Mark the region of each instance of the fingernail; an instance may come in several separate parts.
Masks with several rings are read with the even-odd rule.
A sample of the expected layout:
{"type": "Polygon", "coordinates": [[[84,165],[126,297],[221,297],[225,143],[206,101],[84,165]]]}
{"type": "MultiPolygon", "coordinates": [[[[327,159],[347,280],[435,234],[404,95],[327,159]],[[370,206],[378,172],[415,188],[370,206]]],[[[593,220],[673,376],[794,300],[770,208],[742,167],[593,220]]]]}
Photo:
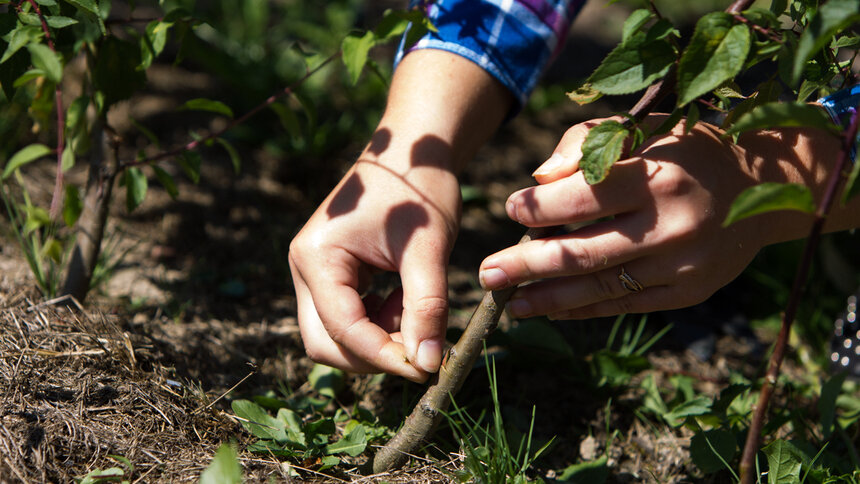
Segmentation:
{"type": "Polygon", "coordinates": [[[513,198],[509,198],[506,202],[505,207],[507,215],[513,220],[519,222],[518,212],[517,205],[513,198]]]}
{"type": "Polygon", "coordinates": [[[532,314],[532,307],[526,299],[516,298],[510,301],[508,306],[511,314],[515,317],[523,317],[532,314]]]}
{"type": "Polygon", "coordinates": [[[485,290],[497,289],[509,285],[510,281],[505,272],[498,268],[492,268],[481,271],[479,274],[479,279],[482,286],[485,290]]]}
{"type": "Polygon", "coordinates": [[[532,176],[539,176],[548,175],[558,168],[566,161],[565,157],[560,154],[555,153],[541,165],[533,172],[532,176]]]}
{"type": "Polygon", "coordinates": [[[436,340],[424,340],[419,345],[417,353],[417,359],[416,363],[424,370],[431,373],[435,373],[440,368],[442,357],[442,346],[440,341],[436,340]]]}

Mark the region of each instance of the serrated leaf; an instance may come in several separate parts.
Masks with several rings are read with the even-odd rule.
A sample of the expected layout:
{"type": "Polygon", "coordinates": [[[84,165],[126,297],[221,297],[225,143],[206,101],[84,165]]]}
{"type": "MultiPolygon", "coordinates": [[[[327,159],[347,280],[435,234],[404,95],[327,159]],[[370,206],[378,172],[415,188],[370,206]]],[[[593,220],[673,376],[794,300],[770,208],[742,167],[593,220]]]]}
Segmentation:
{"type": "Polygon", "coordinates": [[[630,13],[630,14],[623,24],[622,35],[622,43],[627,41],[631,36],[640,31],[640,30],[652,17],[652,13],[646,9],[637,9],[630,13]]]}
{"type": "Polygon", "coordinates": [[[829,117],[820,107],[800,102],[771,102],[759,106],[742,116],[725,132],[730,135],[738,134],[746,131],[780,127],[795,127],[808,126],[827,130],[838,135],[838,130],[829,117]]]}
{"type": "Polygon", "coordinates": [[[10,32],[4,39],[8,44],[0,61],[0,64],[4,63],[12,57],[16,53],[30,43],[34,42],[38,42],[42,35],[41,31],[35,27],[23,25],[18,25],[15,29],[10,32]]]}
{"type": "Polygon", "coordinates": [[[674,49],[668,41],[661,39],[653,41],[648,41],[646,32],[638,32],[611,51],[590,77],[588,81],[592,88],[606,94],[620,95],[627,94],[641,90],[647,87],[656,80],[663,77],[668,71],[675,59],[674,49]]]}
{"type": "Polygon", "coordinates": [[[200,475],[199,484],[241,484],[243,481],[242,469],[238,459],[238,454],[232,445],[228,444],[222,444],[218,449],[210,464],[200,475]]]}
{"type": "Polygon", "coordinates": [[[63,69],[61,60],[58,54],[45,45],[35,43],[31,43],[26,46],[31,55],[31,60],[34,67],[42,71],[48,79],[54,82],[60,82],[62,78],[62,73],[63,69]]]}
{"type": "Polygon", "coordinates": [[[28,163],[32,162],[52,153],[52,150],[43,144],[31,144],[15,153],[9,160],[6,165],[3,172],[2,177],[3,180],[7,179],[15,170],[28,163]]]}
{"type": "Polygon", "coordinates": [[[126,206],[128,211],[131,212],[141,204],[145,198],[148,188],[148,182],[146,177],[140,168],[134,167],[130,167],[125,171],[124,180],[124,184],[126,188],[126,206]]]}
{"type": "Polygon", "coordinates": [[[713,473],[726,468],[724,462],[731,462],[736,453],[737,447],[737,443],[734,436],[730,431],[723,429],[716,429],[697,433],[690,439],[690,453],[691,459],[696,466],[706,474],[713,473]]]}
{"type": "Polygon", "coordinates": [[[760,184],[747,189],[740,194],[731,205],[729,213],[723,223],[723,228],[742,219],[755,215],[772,211],[785,210],[795,210],[807,213],[813,213],[816,209],[811,192],[807,187],[799,184],[785,184],[770,182],[760,184]]]}
{"type": "Polygon", "coordinates": [[[212,112],[224,115],[233,118],[233,111],[225,104],[219,101],[202,98],[197,98],[188,101],[178,108],[181,110],[191,110],[212,112]]]}
{"type": "Polygon", "coordinates": [[[364,451],[367,445],[366,431],[363,425],[358,425],[342,438],[338,441],[325,447],[325,454],[335,454],[344,453],[352,457],[356,457],[364,451]]]}
{"type": "Polygon", "coordinates": [[[375,44],[376,38],[372,32],[367,32],[360,36],[357,34],[350,34],[342,41],[342,59],[346,67],[351,83],[356,84],[367,61],[367,57],[370,50],[375,44]]]}
{"type": "Polygon", "coordinates": [[[220,137],[215,139],[227,152],[230,158],[233,169],[235,174],[239,174],[241,170],[241,160],[238,153],[231,143],[225,139],[220,137]]]}
{"type": "Polygon", "coordinates": [[[231,407],[233,411],[242,421],[243,427],[256,437],[263,439],[268,439],[283,442],[286,440],[286,423],[273,417],[264,409],[255,403],[247,400],[236,400],[231,403],[231,407]]]}
{"type": "Polygon", "coordinates": [[[794,86],[799,82],[805,65],[817,52],[830,43],[833,36],[840,31],[860,20],[860,0],[830,0],[822,5],[813,16],[808,25],[801,35],[796,50],[793,55],[792,79],[794,86]]]}
{"type": "Polygon", "coordinates": [[[749,30],[745,25],[735,25],[733,17],[725,12],[714,12],[702,17],[698,22],[691,40],[681,57],[678,70],[678,104],[682,106],[718,87],[739,73],[750,49],[751,37],[749,30]]]}
{"type": "Polygon", "coordinates": [[[583,156],[580,162],[580,168],[583,172],[587,183],[592,184],[598,183],[605,178],[613,164],[620,158],[625,140],[629,134],[628,130],[618,121],[610,120],[604,122],[590,130],[582,147],[583,156]]]}
{"type": "Polygon", "coordinates": [[[94,15],[99,16],[99,10],[98,6],[94,0],[65,0],[69,3],[73,5],[82,10],[84,10],[94,15]]]}
{"type": "Polygon", "coordinates": [[[65,224],[69,227],[73,227],[81,215],[83,208],[83,204],[77,187],[72,185],[65,185],[65,196],[62,214],[65,224]]]}
{"type": "Polygon", "coordinates": [[[51,27],[56,29],[60,29],[79,23],[75,19],[63,16],[46,16],[45,19],[47,24],[51,27]]]}
{"type": "Polygon", "coordinates": [[[178,195],[178,190],[175,181],[171,175],[163,169],[157,165],[153,165],[152,167],[155,173],[156,177],[159,182],[165,189],[169,195],[172,199],[176,199],[178,195]]]}
{"type": "Polygon", "coordinates": [[[200,177],[200,169],[202,161],[200,156],[198,153],[191,151],[186,151],[177,156],[177,160],[181,168],[188,178],[195,184],[199,183],[200,177]]]}
{"type": "Polygon", "coordinates": [[[800,450],[790,443],[783,440],[777,440],[761,449],[767,457],[768,465],[768,484],[798,484],[800,480],[799,476],[803,459],[803,455],[800,450]]]}
{"type": "Polygon", "coordinates": [[[594,89],[591,85],[587,83],[567,93],[566,93],[569,99],[580,105],[584,105],[595,101],[602,97],[603,94],[598,90],[594,89]]]}

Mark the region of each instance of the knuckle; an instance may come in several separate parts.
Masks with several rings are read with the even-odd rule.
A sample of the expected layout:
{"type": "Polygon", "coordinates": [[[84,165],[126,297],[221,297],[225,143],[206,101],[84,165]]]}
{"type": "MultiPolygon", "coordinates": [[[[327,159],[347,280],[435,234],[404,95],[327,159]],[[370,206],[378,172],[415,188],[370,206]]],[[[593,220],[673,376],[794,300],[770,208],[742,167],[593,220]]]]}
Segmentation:
{"type": "Polygon", "coordinates": [[[601,271],[601,272],[591,274],[594,280],[594,284],[592,284],[595,300],[599,301],[611,299],[618,297],[620,294],[619,287],[623,287],[615,276],[607,271],[601,271]]]}
{"type": "Polygon", "coordinates": [[[448,314],[448,302],[446,298],[437,296],[425,296],[420,298],[415,302],[414,311],[420,318],[434,320],[443,320],[447,318],[448,314]]]}
{"type": "Polygon", "coordinates": [[[623,297],[612,300],[612,305],[615,309],[615,314],[625,314],[634,312],[634,306],[633,301],[631,297],[623,297]]]}

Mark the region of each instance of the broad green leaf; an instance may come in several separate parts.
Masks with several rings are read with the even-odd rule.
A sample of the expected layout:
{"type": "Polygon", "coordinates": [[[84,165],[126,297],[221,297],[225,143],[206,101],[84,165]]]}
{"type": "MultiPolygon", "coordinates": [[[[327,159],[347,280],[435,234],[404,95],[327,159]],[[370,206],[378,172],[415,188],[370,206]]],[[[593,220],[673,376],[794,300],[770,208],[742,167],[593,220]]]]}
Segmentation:
{"type": "Polygon", "coordinates": [[[724,227],[743,219],[758,214],[780,210],[795,210],[812,214],[816,209],[812,195],[808,188],[799,184],[785,184],[769,182],[757,185],[745,190],[735,199],[723,224],[724,227]]]}
{"type": "Polygon", "coordinates": [[[344,376],[343,371],[335,368],[320,364],[315,364],[308,377],[308,381],[315,390],[321,394],[330,398],[334,398],[338,392],[342,390],[344,386],[344,376]]]}
{"type": "Polygon", "coordinates": [[[177,156],[177,160],[186,176],[195,184],[199,183],[200,177],[201,157],[197,152],[191,151],[186,151],[177,156]]]}
{"type": "Polygon", "coordinates": [[[231,407],[236,416],[242,419],[242,424],[245,429],[258,438],[275,440],[281,442],[286,441],[286,423],[273,417],[264,409],[258,405],[248,400],[236,400],[231,403],[231,407]]]}
{"type": "Polygon", "coordinates": [[[592,356],[591,365],[594,376],[599,379],[598,386],[617,386],[626,384],[636,374],[650,367],[648,360],[644,356],[638,355],[622,355],[617,352],[605,349],[595,352],[592,356]]]}
{"type": "Polygon", "coordinates": [[[2,176],[3,180],[7,179],[14,171],[22,166],[52,153],[52,150],[46,146],[41,144],[31,144],[15,153],[9,160],[4,169],[2,176]]]}
{"type": "Polygon", "coordinates": [[[341,462],[340,458],[333,456],[325,456],[321,458],[321,466],[318,471],[324,471],[340,464],[341,462]]]}
{"type": "Polygon", "coordinates": [[[598,183],[605,178],[613,164],[620,158],[625,140],[630,132],[618,121],[610,120],[604,122],[590,130],[582,147],[583,156],[580,162],[580,168],[584,173],[586,181],[590,184],[598,183]]]}
{"type": "Polygon", "coordinates": [[[38,42],[42,35],[40,29],[36,27],[18,24],[18,26],[3,38],[8,44],[0,61],[0,64],[4,63],[12,57],[17,52],[28,44],[38,42]]]}
{"type": "Polygon", "coordinates": [[[700,111],[696,103],[692,103],[689,107],[687,113],[684,130],[685,134],[689,134],[692,130],[700,118],[700,111]]]}
{"type": "Polygon", "coordinates": [[[389,9],[385,11],[382,18],[378,23],[373,32],[377,42],[385,42],[393,38],[401,36],[406,30],[412,20],[400,14],[404,12],[389,9]]]}
{"type": "Polygon", "coordinates": [[[99,8],[95,0],[64,0],[82,10],[84,10],[94,15],[99,16],[99,8]]]}
{"type": "Polygon", "coordinates": [[[697,433],[690,439],[690,455],[693,462],[704,474],[713,473],[726,468],[724,462],[730,463],[737,451],[737,443],[735,437],[730,431],[723,429],[716,429],[697,433]]]}
{"type": "Polygon", "coordinates": [[[556,480],[560,482],[566,482],[588,484],[602,484],[606,482],[610,473],[610,469],[608,465],[608,459],[605,455],[593,460],[570,465],[561,472],[556,480]]]}
{"type": "Polygon", "coordinates": [[[830,46],[831,48],[835,49],[860,46],[860,35],[843,35],[843,36],[835,38],[834,39],[830,46]]]}
{"type": "Polygon", "coordinates": [[[344,453],[353,457],[357,456],[363,452],[367,446],[366,431],[363,425],[358,425],[351,431],[338,441],[325,447],[325,453],[329,455],[334,454],[344,453]]]}
{"type": "Polygon", "coordinates": [[[627,94],[641,90],[647,87],[656,80],[663,77],[668,71],[675,59],[675,51],[669,42],[663,39],[648,42],[646,33],[638,32],[611,51],[590,77],[588,81],[592,88],[606,94],[627,94]]]}
{"type": "Polygon", "coordinates": [[[769,10],[773,13],[778,16],[784,13],[788,6],[788,0],[772,0],[769,10]]]}
{"type": "Polygon", "coordinates": [[[602,97],[603,94],[600,91],[593,89],[591,85],[587,83],[567,93],[566,93],[569,99],[580,105],[584,105],[593,102],[602,97]]]}
{"type": "Polygon", "coordinates": [[[678,85],[679,93],[678,104],[682,106],[718,87],[738,74],[743,66],[750,48],[751,38],[749,30],[745,25],[736,25],[732,16],[723,12],[715,12],[704,16],[698,21],[692,39],[681,57],[678,72],[678,85]]]}
{"type": "Polygon", "coordinates": [[[712,404],[712,410],[715,414],[723,416],[731,404],[735,399],[749,389],[749,385],[736,383],[728,386],[720,392],[719,398],[712,404]]]}
{"type": "Polygon", "coordinates": [[[860,0],[830,0],[821,6],[810,21],[808,26],[802,33],[793,58],[794,62],[792,68],[792,79],[794,86],[799,82],[805,65],[817,52],[830,43],[835,34],[860,20],[860,0]]]}
{"type": "Polygon", "coordinates": [[[160,167],[154,164],[152,167],[159,182],[165,189],[172,199],[176,199],[178,195],[178,190],[175,182],[173,178],[170,174],[160,167]]]}
{"type": "Polygon", "coordinates": [[[834,421],[836,414],[836,402],[841,390],[847,374],[842,372],[834,375],[825,382],[822,386],[819,401],[818,399],[817,407],[820,417],[821,428],[826,439],[832,434],[834,421]]]}
{"type": "Polygon", "coordinates": [[[89,104],[89,97],[85,96],[80,96],[73,101],[67,108],[65,126],[67,131],[75,131],[79,128],[83,127],[86,121],[86,111],[89,104]]]}
{"type": "Polygon", "coordinates": [[[43,71],[39,69],[33,69],[28,71],[23,74],[13,82],[13,87],[18,88],[32,80],[42,77],[45,75],[43,71]]]}
{"type": "Polygon", "coordinates": [[[787,441],[781,440],[777,440],[761,449],[767,457],[768,465],[768,484],[798,484],[800,480],[799,476],[803,459],[803,455],[800,450],[787,441]]]}
{"type": "Polygon", "coordinates": [[[75,19],[63,16],[46,16],[46,23],[51,27],[56,29],[60,29],[79,23],[75,19]]]}
{"type": "Polygon", "coordinates": [[[241,160],[238,153],[231,143],[225,139],[220,137],[215,139],[227,152],[230,158],[233,169],[235,174],[239,174],[241,170],[241,160]]]}
{"type": "Polygon", "coordinates": [[[630,13],[630,14],[623,24],[622,35],[622,43],[626,42],[631,36],[640,31],[640,30],[652,17],[652,13],[646,9],[637,9],[630,13]]]}
{"type": "Polygon", "coordinates": [[[62,70],[63,72],[62,62],[58,54],[56,53],[47,46],[42,44],[33,43],[27,45],[27,49],[29,50],[34,67],[42,71],[48,79],[54,82],[60,82],[62,78],[62,70]]]}
{"type": "Polygon", "coordinates": [[[682,119],[683,115],[683,111],[679,108],[675,108],[669,116],[652,132],[648,134],[648,137],[657,136],[669,133],[678,123],[682,119]]]}
{"type": "Polygon", "coordinates": [[[158,20],[154,20],[148,24],[143,34],[140,39],[141,49],[141,66],[144,70],[149,68],[156,57],[161,54],[166,44],[169,28],[173,25],[171,23],[158,20]]]}
{"type": "Polygon", "coordinates": [[[704,415],[710,411],[712,403],[712,399],[702,396],[682,403],[673,408],[665,416],[666,421],[676,427],[682,424],[687,417],[704,415]]]}
{"type": "Polygon", "coordinates": [[[830,118],[820,107],[800,102],[771,102],[759,106],[742,116],[727,130],[727,134],[732,135],[747,131],[780,127],[797,127],[806,126],[829,130],[835,134],[839,133],[838,129],[833,123],[830,118]]]}
{"type": "Polygon", "coordinates": [[[375,44],[376,40],[373,32],[367,32],[361,36],[357,34],[351,34],[344,39],[342,43],[342,59],[347,69],[352,85],[356,84],[367,61],[367,57],[370,50],[375,44]]]}
{"type": "Polygon", "coordinates": [[[307,439],[302,427],[302,419],[294,411],[288,408],[280,408],[277,414],[276,419],[284,424],[284,428],[286,433],[286,441],[289,445],[303,449],[306,449],[308,445],[307,439]]]}
{"type": "Polygon", "coordinates": [[[30,205],[26,210],[26,218],[23,231],[25,235],[29,234],[34,231],[51,224],[51,218],[48,212],[43,208],[30,205]]]}
{"type": "Polygon", "coordinates": [[[233,111],[226,105],[219,101],[201,98],[197,98],[188,101],[181,106],[180,106],[179,110],[188,110],[207,111],[225,115],[229,117],[233,117],[233,111]]]}
{"type": "Polygon", "coordinates": [[[200,474],[199,484],[241,484],[243,481],[242,469],[238,459],[238,455],[232,444],[222,444],[218,449],[209,466],[200,474]]]}
{"type": "Polygon", "coordinates": [[[68,227],[73,227],[79,218],[83,210],[83,204],[77,187],[72,185],[65,185],[65,197],[62,214],[64,221],[68,227]]]}
{"type": "Polygon", "coordinates": [[[148,182],[146,177],[140,168],[134,167],[130,167],[125,171],[124,182],[126,189],[126,206],[128,211],[131,212],[141,204],[145,198],[148,187],[148,182]]]}
{"type": "Polygon", "coordinates": [[[61,170],[65,173],[73,167],[75,163],[75,155],[74,150],[71,144],[65,145],[65,147],[61,157],[61,170]]]}
{"type": "Polygon", "coordinates": [[[96,469],[87,473],[80,481],[80,484],[99,484],[107,482],[116,482],[122,480],[125,476],[125,471],[117,466],[105,469],[96,469]]]}

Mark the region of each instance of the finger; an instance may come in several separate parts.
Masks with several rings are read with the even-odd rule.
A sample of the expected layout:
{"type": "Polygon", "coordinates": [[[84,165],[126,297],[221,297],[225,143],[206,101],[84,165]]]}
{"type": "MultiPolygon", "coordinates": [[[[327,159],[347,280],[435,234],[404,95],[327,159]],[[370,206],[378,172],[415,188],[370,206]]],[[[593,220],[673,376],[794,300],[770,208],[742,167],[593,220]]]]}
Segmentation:
{"type": "Polygon", "coordinates": [[[651,263],[651,259],[640,259],[626,264],[582,275],[550,279],[523,286],[516,291],[508,304],[508,310],[512,316],[519,318],[559,313],[590,305],[607,300],[616,299],[630,294],[637,285],[645,290],[672,282],[670,274],[651,263]]]}
{"type": "Polygon", "coordinates": [[[563,235],[534,240],[507,248],[488,257],[481,264],[479,276],[482,287],[486,290],[494,290],[514,286],[527,281],[585,274],[606,268],[619,265],[649,254],[656,242],[651,240],[652,234],[641,227],[642,222],[631,216],[620,216],[610,221],[597,223],[563,235]]]}
{"type": "Polygon", "coordinates": [[[571,175],[577,171],[579,167],[579,162],[582,157],[582,152],[581,148],[593,123],[589,122],[575,125],[567,130],[551,155],[532,175],[540,185],[552,182],[571,175]]]}
{"type": "Polygon", "coordinates": [[[585,180],[584,175],[580,172],[553,182],[520,190],[511,195],[506,202],[506,210],[509,217],[522,224],[530,227],[559,225],[592,220],[621,213],[639,208],[647,197],[647,165],[638,159],[617,164],[607,178],[601,184],[589,185],[585,180]]]}
{"type": "MultiPolygon", "coordinates": [[[[367,315],[362,301],[356,289],[360,262],[347,254],[346,256],[329,255],[327,270],[313,272],[313,277],[303,277],[312,298],[318,316],[331,340],[348,352],[368,364],[385,372],[400,375],[414,381],[424,381],[428,375],[408,363],[403,345],[394,341],[384,329],[371,321],[367,315]]],[[[329,346],[326,354],[334,357],[329,346]]],[[[314,267],[323,267],[325,264],[315,264],[314,267]]],[[[320,337],[320,333],[315,333],[314,337],[320,337]]]]}
{"type": "Polygon", "coordinates": [[[397,288],[386,298],[379,308],[377,316],[372,319],[388,333],[392,333],[399,332],[401,327],[401,322],[403,307],[403,292],[402,288],[397,288]]]}
{"type": "Polygon", "coordinates": [[[423,258],[405,258],[401,270],[401,278],[403,286],[403,311],[401,329],[408,358],[426,372],[436,372],[441,364],[442,358],[444,337],[448,316],[447,281],[446,265],[444,260],[428,261],[423,258]]]}
{"type": "Polygon", "coordinates": [[[638,314],[664,310],[676,309],[689,306],[702,301],[695,301],[691,302],[682,297],[682,293],[677,286],[667,286],[652,287],[637,293],[631,293],[619,298],[602,301],[586,306],[549,315],[549,319],[557,320],[570,319],[580,320],[601,317],[616,316],[622,314],[638,314]]]}

